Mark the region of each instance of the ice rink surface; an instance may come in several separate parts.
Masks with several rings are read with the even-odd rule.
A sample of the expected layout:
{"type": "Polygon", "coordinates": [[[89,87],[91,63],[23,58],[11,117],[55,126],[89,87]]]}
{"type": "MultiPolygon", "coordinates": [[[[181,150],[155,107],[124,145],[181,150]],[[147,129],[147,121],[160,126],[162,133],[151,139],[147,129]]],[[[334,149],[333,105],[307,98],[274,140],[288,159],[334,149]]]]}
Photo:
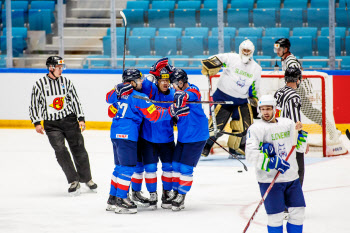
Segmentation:
{"type": "MultiPolygon", "coordinates": [[[[68,196],[67,190],[69,186],[61,169],[56,161],[55,156],[46,136],[37,134],[34,129],[30,130],[0,129],[0,172],[1,176],[0,221],[0,233],[21,232],[30,233],[53,232],[57,233],[66,232],[102,233],[111,232],[127,233],[188,232],[229,233],[242,232],[247,222],[261,199],[253,168],[248,164],[248,172],[239,173],[238,170],[243,170],[242,164],[235,160],[227,159],[228,155],[223,152],[219,152],[206,158],[202,158],[195,170],[193,186],[186,198],[185,209],[179,212],[174,212],[162,209],[159,202],[157,210],[140,209],[136,215],[118,215],[113,212],[105,211],[109,191],[111,174],[114,168],[112,146],[109,136],[109,131],[94,131],[90,130],[84,132],[85,144],[90,157],[93,180],[99,185],[97,194],[90,192],[83,183],[81,196],[75,197],[68,196]]],[[[349,217],[350,203],[350,155],[329,158],[323,158],[319,156],[306,157],[306,171],[303,189],[307,205],[304,226],[304,233],[350,233],[349,217]]],[[[267,232],[266,227],[267,218],[263,205],[247,232],[267,232]]],[[[350,141],[342,134],[343,141],[350,150],[350,141]]],[[[161,190],[160,171],[158,177],[158,190],[161,190]]]]}

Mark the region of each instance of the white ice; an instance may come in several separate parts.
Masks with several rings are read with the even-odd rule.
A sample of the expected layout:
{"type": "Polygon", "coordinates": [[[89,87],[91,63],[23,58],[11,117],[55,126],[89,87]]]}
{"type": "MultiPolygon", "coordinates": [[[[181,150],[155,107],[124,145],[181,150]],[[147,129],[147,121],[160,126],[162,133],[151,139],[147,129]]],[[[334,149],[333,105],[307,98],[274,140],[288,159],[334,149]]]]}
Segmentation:
{"type": "MultiPolygon", "coordinates": [[[[178,213],[162,209],[158,202],[158,209],[154,211],[141,208],[136,215],[118,215],[113,212],[105,211],[109,191],[111,175],[114,167],[113,160],[112,147],[109,137],[109,131],[94,131],[90,130],[84,132],[85,144],[90,157],[93,180],[99,185],[97,193],[91,193],[83,184],[82,193],[79,197],[69,197],[67,191],[68,185],[64,175],[55,158],[54,152],[50,145],[46,136],[37,134],[34,129],[30,130],[2,129],[0,133],[0,183],[1,187],[0,206],[0,233],[23,232],[27,233],[56,232],[82,232],[87,233],[104,232],[118,232],[123,233],[132,232],[153,233],[160,232],[164,233],[177,232],[211,232],[223,233],[242,232],[247,222],[261,199],[253,168],[248,165],[248,172],[236,172],[243,169],[239,161],[227,159],[228,155],[222,151],[201,160],[195,170],[193,186],[186,198],[186,208],[178,213]]],[[[350,205],[350,155],[330,158],[314,157],[306,157],[306,171],[303,189],[307,205],[304,226],[304,233],[350,233],[349,215],[350,205]]],[[[267,216],[262,205],[247,232],[267,232],[266,227],[267,216]]],[[[343,134],[342,140],[350,150],[350,142],[343,134]]],[[[158,190],[161,190],[160,173],[158,179],[158,190]]]]}

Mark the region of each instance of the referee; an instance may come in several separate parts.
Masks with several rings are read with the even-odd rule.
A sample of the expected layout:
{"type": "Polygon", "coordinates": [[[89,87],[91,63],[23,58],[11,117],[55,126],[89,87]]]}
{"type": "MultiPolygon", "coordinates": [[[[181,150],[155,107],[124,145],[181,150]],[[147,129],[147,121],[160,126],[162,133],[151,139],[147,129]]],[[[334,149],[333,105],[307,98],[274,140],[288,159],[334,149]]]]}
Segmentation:
{"type": "Polygon", "coordinates": [[[37,81],[33,87],[31,97],[31,103],[29,109],[30,118],[35,127],[37,133],[44,134],[45,131],[51,145],[55,151],[56,157],[58,162],[66,176],[70,186],[67,192],[72,195],[80,195],[80,182],[85,183],[91,190],[95,190],[98,186],[92,180],[90,168],[89,157],[84,145],[84,140],[81,132],[85,130],[84,113],[73,83],[68,79],[61,76],[62,72],[65,68],[64,60],[58,56],[50,56],[46,62],[49,73],[37,81]],[[73,155],[74,165],[68,151],[65,145],[65,138],[73,155]],[[44,127],[40,124],[42,119],[44,127]]]}
{"type": "MultiPolygon", "coordinates": [[[[283,117],[288,118],[296,122],[301,122],[301,99],[299,95],[298,95],[296,91],[302,81],[302,77],[300,69],[296,68],[287,68],[285,72],[285,80],[286,84],[283,88],[278,89],[274,95],[277,103],[276,108],[276,117],[283,117]]],[[[296,157],[299,169],[298,168],[298,173],[301,186],[302,186],[304,178],[304,172],[305,168],[304,163],[304,153],[296,151],[296,157]]],[[[306,153],[309,151],[306,149],[306,153]]]]}

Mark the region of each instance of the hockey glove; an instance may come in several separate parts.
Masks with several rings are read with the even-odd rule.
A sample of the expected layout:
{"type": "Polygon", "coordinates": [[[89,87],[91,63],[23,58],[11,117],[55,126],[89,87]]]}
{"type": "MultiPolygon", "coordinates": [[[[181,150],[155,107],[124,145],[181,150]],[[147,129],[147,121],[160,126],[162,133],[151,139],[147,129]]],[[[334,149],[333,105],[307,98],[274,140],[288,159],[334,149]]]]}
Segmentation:
{"type": "Polygon", "coordinates": [[[166,58],[159,59],[151,68],[149,73],[154,75],[158,77],[159,75],[160,77],[160,71],[165,67],[168,65],[168,58],[164,57],[166,58]]]}
{"type": "Polygon", "coordinates": [[[207,75],[212,76],[218,73],[220,70],[223,64],[215,55],[214,57],[213,57],[209,59],[203,60],[201,61],[202,65],[202,71],[201,71],[203,75],[207,75]]]}
{"type": "Polygon", "coordinates": [[[290,164],[286,161],[284,160],[280,157],[276,155],[274,157],[270,157],[270,160],[268,166],[269,169],[275,169],[279,171],[283,174],[290,168],[290,164]]]}
{"type": "Polygon", "coordinates": [[[307,143],[307,139],[308,133],[305,131],[301,130],[299,131],[298,132],[297,144],[296,147],[297,151],[303,153],[305,151],[307,143]]]}
{"type": "Polygon", "coordinates": [[[172,104],[168,109],[169,113],[172,117],[176,117],[176,118],[184,116],[187,116],[190,112],[190,108],[188,106],[180,107],[181,108],[174,107],[176,106],[172,104]]]}
{"type": "Polygon", "coordinates": [[[132,85],[128,83],[124,84],[125,83],[121,83],[117,85],[116,84],[115,89],[116,93],[119,100],[121,99],[121,97],[130,95],[133,91],[133,87],[132,85]]]}
{"type": "Polygon", "coordinates": [[[268,157],[274,157],[276,154],[273,144],[269,143],[264,143],[261,147],[261,149],[263,153],[268,155],[268,157]]]}
{"type": "Polygon", "coordinates": [[[188,94],[186,92],[182,91],[176,91],[174,95],[175,107],[178,108],[183,107],[185,106],[188,99],[188,94]]]}
{"type": "Polygon", "coordinates": [[[169,64],[168,63],[165,67],[169,73],[169,74],[173,73],[176,69],[175,67],[169,64]]]}

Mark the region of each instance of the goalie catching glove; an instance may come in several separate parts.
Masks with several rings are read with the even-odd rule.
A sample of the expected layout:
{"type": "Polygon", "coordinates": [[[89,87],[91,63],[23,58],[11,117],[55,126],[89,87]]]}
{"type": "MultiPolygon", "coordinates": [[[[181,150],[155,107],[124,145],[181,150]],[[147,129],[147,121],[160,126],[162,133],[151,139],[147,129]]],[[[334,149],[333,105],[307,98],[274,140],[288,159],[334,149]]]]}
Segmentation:
{"type": "Polygon", "coordinates": [[[202,71],[201,71],[203,75],[207,75],[212,76],[218,73],[220,70],[223,64],[215,55],[214,57],[204,60],[201,61],[202,65],[202,71]]]}

